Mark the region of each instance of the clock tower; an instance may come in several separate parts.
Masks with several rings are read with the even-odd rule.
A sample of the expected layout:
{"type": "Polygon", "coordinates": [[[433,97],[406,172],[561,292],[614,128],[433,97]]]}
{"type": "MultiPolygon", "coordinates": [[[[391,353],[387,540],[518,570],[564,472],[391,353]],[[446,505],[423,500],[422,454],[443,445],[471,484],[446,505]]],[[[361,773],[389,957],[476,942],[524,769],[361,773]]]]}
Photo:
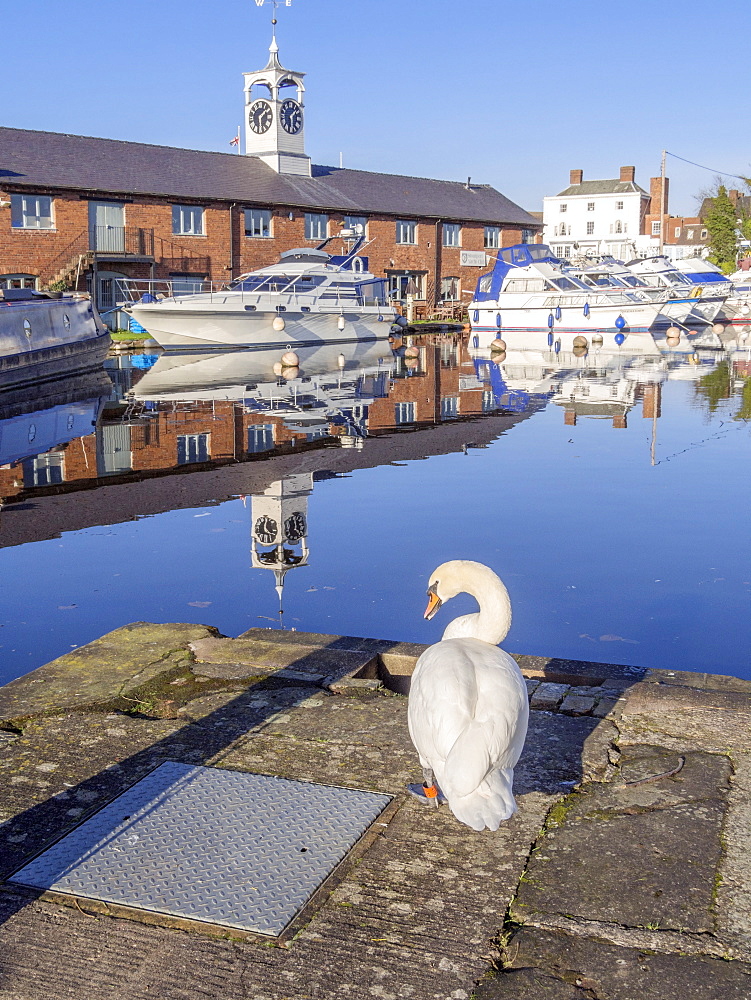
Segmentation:
{"type": "Polygon", "coordinates": [[[279,173],[311,176],[311,162],[304,149],[304,88],[302,80],[305,74],[285,69],[280,62],[274,28],[269,53],[269,61],[265,68],[259,71],[244,73],[245,111],[245,155],[257,156],[279,173]]]}
{"type": "Polygon", "coordinates": [[[302,473],[289,476],[282,480],[271,483],[263,493],[253,495],[251,499],[251,563],[253,567],[273,570],[276,582],[275,587],[280,603],[280,616],[282,612],[284,578],[290,569],[307,565],[309,553],[307,539],[308,530],[307,501],[313,489],[312,473],[302,473]]]}

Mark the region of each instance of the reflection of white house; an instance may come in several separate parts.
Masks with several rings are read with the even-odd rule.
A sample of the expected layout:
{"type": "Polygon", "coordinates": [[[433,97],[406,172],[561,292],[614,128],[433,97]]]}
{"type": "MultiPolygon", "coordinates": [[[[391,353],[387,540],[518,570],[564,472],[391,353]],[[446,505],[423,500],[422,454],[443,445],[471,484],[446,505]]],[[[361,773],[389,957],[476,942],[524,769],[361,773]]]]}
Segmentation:
{"type": "Polygon", "coordinates": [[[559,257],[568,258],[583,255],[611,254],[618,259],[626,260],[634,257],[657,241],[650,236],[641,236],[645,220],[650,207],[650,194],[635,182],[635,168],[631,166],[620,167],[620,178],[584,181],[582,170],[570,170],[570,185],[557,195],[544,198],[543,221],[544,225],[543,238],[559,257]]]}
{"type": "Polygon", "coordinates": [[[272,570],[276,580],[275,588],[279,597],[281,607],[285,575],[290,569],[307,564],[308,556],[307,535],[308,531],[307,502],[313,488],[313,478],[311,473],[301,473],[273,483],[262,493],[251,496],[251,561],[253,567],[272,570]]]}

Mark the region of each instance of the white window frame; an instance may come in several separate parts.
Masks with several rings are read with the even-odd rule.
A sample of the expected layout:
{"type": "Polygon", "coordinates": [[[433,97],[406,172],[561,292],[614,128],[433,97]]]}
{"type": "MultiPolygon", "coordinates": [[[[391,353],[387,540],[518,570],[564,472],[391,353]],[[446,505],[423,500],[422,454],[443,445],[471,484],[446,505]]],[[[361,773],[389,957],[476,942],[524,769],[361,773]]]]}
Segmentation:
{"type": "Polygon", "coordinates": [[[322,213],[314,213],[306,212],[304,216],[305,234],[305,239],[320,241],[326,239],[328,235],[328,229],[329,215],[322,213]]]}
{"type": "Polygon", "coordinates": [[[587,211],[594,211],[595,209],[595,202],[588,202],[587,205],[587,211]]]}
{"type": "Polygon", "coordinates": [[[521,229],[520,240],[522,244],[530,244],[534,242],[534,231],[529,229],[521,229]]]}
{"type": "Polygon", "coordinates": [[[703,240],[707,238],[708,234],[708,232],[706,229],[702,229],[700,234],[700,238],[703,240]]]}
{"type": "Polygon", "coordinates": [[[207,432],[201,432],[192,434],[178,435],[177,440],[177,451],[178,465],[185,465],[208,461],[211,459],[211,434],[207,432]],[[181,442],[185,457],[181,462],[179,457],[181,442]]]}
{"type": "Polygon", "coordinates": [[[614,210],[619,211],[623,211],[624,203],[622,200],[616,201],[614,210]]]}
{"type": "Polygon", "coordinates": [[[651,226],[651,236],[659,236],[661,232],[661,221],[652,221],[651,226]]]}
{"type": "Polygon", "coordinates": [[[442,243],[444,247],[461,247],[461,225],[456,223],[443,223],[442,228],[442,243]]]}
{"type": "Polygon", "coordinates": [[[271,225],[272,215],[271,210],[257,207],[252,207],[244,209],[244,229],[246,238],[263,239],[272,239],[272,230],[271,225]]]}
{"type": "Polygon", "coordinates": [[[445,276],[441,278],[441,292],[440,297],[442,301],[459,301],[461,298],[461,278],[458,276],[445,276]]]}
{"type": "Polygon", "coordinates": [[[396,228],[395,243],[402,245],[417,245],[417,221],[411,220],[400,219],[396,221],[396,228]]]}
{"type": "Polygon", "coordinates": [[[586,235],[594,235],[594,221],[588,221],[586,224],[586,235]]]}
{"type": "Polygon", "coordinates": [[[0,274],[0,289],[23,288],[28,288],[37,289],[38,285],[38,277],[28,273],[19,272],[21,273],[12,273],[0,274]]]}
{"type": "Polygon", "coordinates": [[[54,203],[51,196],[29,194],[23,193],[10,194],[11,202],[11,228],[18,229],[49,230],[55,229],[53,210],[54,203]]]}
{"type": "Polygon", "coordinates": [[[562,203],[559,205],[559,209],[560,213],[565,213],[567,210],[567,203],[562,203]]]}
{"type": "Polygon", "coordinates": [[[395,402],[395,424],[397,425],[414,423],[416,420],[416,405],[414,401],[395,402]]]}
{"type": "Polygon", "coordinates": [[[675,227],[674,230],[674,238],[680,238],[681,234],[681,227],[675,227]]]}
{"type": "Polygon", "coordinates": [[[343,221],[343,226],[346,228],[350,228],[354,229],[358,225],[363,227],[362,232],[363,236],[367,234],[367,228],[368,220],[366,216],[345,215],[343,221]]]}
{"type": "Polygon", "coordinates": [[[204,221],[204,207],[195,205],[173,204],[172,209],[172,235],[191,236],[205,236],[204,221]]]}
{"type": "Polygon", "coordinates": [[[484,226],[484,249],[499,249],[501,245],[501,227],[497,226],[484,226]]]}

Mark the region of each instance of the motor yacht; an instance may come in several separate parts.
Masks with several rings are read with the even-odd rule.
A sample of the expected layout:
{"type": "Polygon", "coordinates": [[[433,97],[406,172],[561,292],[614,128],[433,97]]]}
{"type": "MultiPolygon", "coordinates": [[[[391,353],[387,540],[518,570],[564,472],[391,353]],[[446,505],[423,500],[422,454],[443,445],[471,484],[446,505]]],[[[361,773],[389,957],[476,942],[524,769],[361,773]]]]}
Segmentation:
{"type": "Polygon", "coordinates": [[[165,349],[184,350],[283,347],[288,344],[309,345],[385,337],[398,317],[395,307],[387,301],[385,280],[368,272],[368,259],[360,254],[367,245],[360,226],[357,230],[345,229],[314,247],[293,248],[282,253],[279,262],[242,275],[220,290],[206,289],[206,283],[197,282],[195,289],[179,292],[167,283],[122,282],[123,309],[165,349]],[[337,255],[328,251],[333,240],[343,240],[344,252],[337,255]]]}
{"type": "Polygon", "coordinates": [[[603,271],[599,281],[590,278],[583,280],[581,273],[556,257],[546,245],[520,244],[499,251],[493,270],[479,278],[473,300],[469,306],[470,325],[480,347],[489,337],[507,339],[517,333],[535,332],[544,333],[550,345],[557,345],[558,349],[571,350],[575,337],[584,337],[588,342],[593,336],[619,345],[631,334],[648,334],[660,313],[660,298],[652,296],[644,289],[631,287],[631,283],[612,279],[603,271]]]}

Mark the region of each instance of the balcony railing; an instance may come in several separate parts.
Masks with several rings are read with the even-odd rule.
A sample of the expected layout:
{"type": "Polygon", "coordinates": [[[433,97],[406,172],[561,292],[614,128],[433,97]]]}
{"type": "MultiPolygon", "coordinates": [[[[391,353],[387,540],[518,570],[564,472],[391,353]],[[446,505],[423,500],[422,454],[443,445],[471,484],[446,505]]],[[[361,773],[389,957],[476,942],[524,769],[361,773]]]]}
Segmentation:
{"type": "Polygon", "coordinates": [[[154,258],[154,230],[136,227],[118,226],[94,226],[91,233],[91,249],[98,254],[116,255],[125,257],[134,256],[145,258],[154,258]]]}

